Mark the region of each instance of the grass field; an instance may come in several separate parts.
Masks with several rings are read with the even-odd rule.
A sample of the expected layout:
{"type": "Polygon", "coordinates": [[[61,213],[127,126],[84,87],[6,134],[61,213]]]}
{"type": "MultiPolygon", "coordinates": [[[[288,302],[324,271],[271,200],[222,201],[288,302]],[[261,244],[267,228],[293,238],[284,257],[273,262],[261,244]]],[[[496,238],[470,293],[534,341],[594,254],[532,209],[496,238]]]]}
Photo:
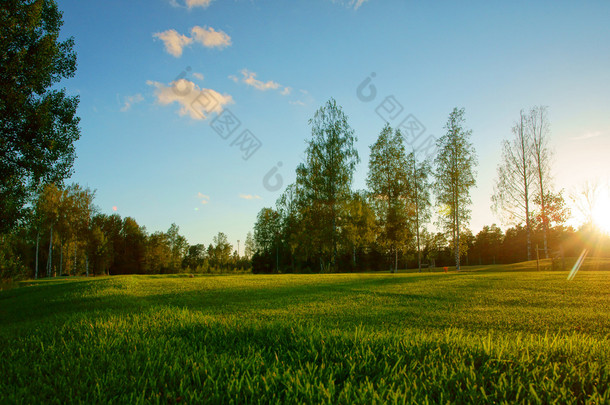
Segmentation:
{"type": "Polygon", "coordinates": [[[462,272],[297,275],[183,276],[121,276],[100,278],[29,281],[22,287],[0,292],[0,403],[188,403],[452,403],[528,402],[533,403],[610,403],[610,270],[610,261],[589,260],[573,281],[566,281],[568,271],[534,272],[530,263],[507,266],[468,267],[462,272]]]}

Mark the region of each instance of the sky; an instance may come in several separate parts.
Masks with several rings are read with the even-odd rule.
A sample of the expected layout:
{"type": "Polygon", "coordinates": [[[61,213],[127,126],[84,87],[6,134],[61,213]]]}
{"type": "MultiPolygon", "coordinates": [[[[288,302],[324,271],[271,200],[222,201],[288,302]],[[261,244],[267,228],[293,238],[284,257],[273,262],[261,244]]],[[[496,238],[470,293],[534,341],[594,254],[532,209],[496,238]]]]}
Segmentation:
{"type": "Polygon", "coordinates": [[[133,217],[150,232],[165,231],[175,222],[191,244],[210,243],[217,232],[225,232],[235,247],[252,229],[260,208],[273,206],[284,187],[295,180],[295,168],[301,161],[311,130],[308,121],[332,96],[343,109],[355,133],[361,161],[354,176],[353,189],[365,189],[369,150],[386,122],[408,128],[421,155],[435,153],[424,145],[442,135],[447,118],[453,107],[465,107],[465,117],[478,157],[470,228],[475,234],[485,225],[496,223],[506,228],[490,208],[502,140],[508,138],[521,110],[537,105],[549,106],[554,187],[570,195],[585,181],[607,182],[610,177],[610,2],[525,1],[503,2],[426,2],[366,0],[156,0],[106,1],[58,0],[64,15],[63,37],[74,36],[78,58],[77,76],[62,82],[70,95],[80,95],[81,136],[71,181],[96,189],[96,203],[102,213],[133,217]]]}

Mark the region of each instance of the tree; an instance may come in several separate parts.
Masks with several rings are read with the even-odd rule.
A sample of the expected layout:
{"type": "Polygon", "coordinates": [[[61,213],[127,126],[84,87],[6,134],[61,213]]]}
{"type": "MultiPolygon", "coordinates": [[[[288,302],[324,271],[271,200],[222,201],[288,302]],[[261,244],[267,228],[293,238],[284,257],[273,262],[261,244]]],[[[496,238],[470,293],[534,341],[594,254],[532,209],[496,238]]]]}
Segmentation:
{"type": "Polygon", "coordinates": [[[253,232],[248,232],[244,243],[244,251],[245,257],[248,261],[249,260],[251,259],[255,251],[255,246],[254,239],[252,233],[253,232]]]}
{"type": "MultiPolygon", "coordinates": [[[[53,231],[59,219],[59,213],[62,190],[52,183],[44,186],[37,199],[35,209],[36,215],[40,218],[37,222],[43,229],[45,228],[49,229],[49,244],[47,260],[46,273],[47,277],[50,277],[52,272],[53,244],[53,231]]],[[[38,277],[38,262],[36,261],[35,279],[38,277]]]]}
{"type": "MultiPolygon", "coordinates": [[[[567,206],[563,194],[563,189],[558,192],[547,192],[544,198],[545,202],[545,206],[544,210],[534,212],[534,216],[537,222],[543,226],[543,230],[547,230],[552,226],[562,225],[567,221],[571,214],[571,210],[567,206]]],[[[540,195],[537,195],[534,201],[538,206],[542,207],[540,195]]],[[[548,244],[545,237],[545,246],[548,244]]]]}
{"type": "Polygon", "coordinates": [[[470,190],[476,183],[474,170],[477,163],[475,150],[469,140],[472,131],[464,128],[464,109],[454,108],[449,117],[445,127],[447,133],[437,140],[438,153],[435,159],[435,180],[434,187],[437,205],[447,212],[439,218],[439,224],[447,230],[453,237],[453,242],[456,270],[460,271],[460,226],[467,224],[470,218],[470,211],[468,207],[471,203],[470,190]]]}
{"type": "Polygon", "coordinates": [[[72,77],[76,70],[76,57],[73,37],[59,42],[60,29],[62,25],[62,15],[54,0],[6,0],[0,4],[0,87],[0,232],[10,229],[24,216],[24,206],[35,192],[39,190],[41,184],[59,183],[70,175],[75,153],[73,144],[80,137],[79,119],[76,115],[78,96],[67,96],[65,89],[58,89],[56,84],[64,78],[72,77]]]}
{"type": "Polygon", "coordinates": [[[145,228],[138,225],[135,219],[127,216],[123,221],[121,231],[121,247],[118,257],[119,262],[117,271],[121,274],[145,274],[146,242],[147,237],[145,228]]]}
{"type": "Polygon", "coordinates": [[[588,180],[581,183],[578,188],[570,193],[570,198],[577,209],[582,215],[585,225],[589,226],[593,226],[594,220],[594,215],[597,209],[597,205],[599,202],[602,189],[598,179],[592,181],[588,180]]]}
{"type": "Polygon", "coordinates": [[[412,204],[414,207],[414,214],[415,223],[417,255],[418,267],[418,271],[421,272],[421,258],[420,231],[421,225],[430,220],[430,193],[429,174],[431,170],[428,161],[417,162],[416,153],[412,151],[407,157],[411,177],[412,187],[412,204]]]}
{"type": "Polygon", "coordinates": [[[372,205],[377,217],[380,230],[382,243],[394,254],[394,265],[391,272],[397,271],[397,262],[398,250],[406,241],[410,235],[409,228],[409,213],[408,209],[411,190],[408,172],[409,168],[406,157],[403,139],[399,131],[393,131],[389,124],[386,124],[375,143],[371,146],[367,184],[370,194],[372,205]]]}
{"type": "Polygon", "coordinates": [[[231,257],[231,253],[233,249],[232,245],[228,241],[227,237],[224,233],[220,232],[213,238],[213,253],[210,258],[213,263],[222,268],[226,267],[229,262],[231,257]]]}
{"type": "Polygon", "coordinates": [[[495,223],[490,226],[484,226],[482,230],[476,235],[473,248],[472,257],[474,259],[478,259],[478,264],[496,264],[500,259],[500,251],[504,236],[502,231],[495,223]]]}
{"type": "Polygon", "coordinates": [[[183,260],[183,267],[187,268],[193,271],[200,267],[204,265],[206,258],[206,250],[205,245],[201,244],[197,244],[195,245],[190,245],[187,253],[183,260]]]}
{"type": "Polygon", "coordinates": [[[358,192],[353,194],[345,206],[343,210],[346,219],[342,228],[343,238],[351,247],[352,251],[352,264],[356,269],[356,251],[369,245],[375,241],[377,232],[377,227],[375,214],[367,199],[365,192],[358,192]]]}
{"type": "Polygon", "coordinates": [[[527,129],[527,115],[521,110],[520,120],[516,122],[512,130],[514,138],[510,141],[505,140],[503,144],[502,159],[497,170],[497,178],[492,199],[494,211],[505,214],[505,222],[515,224],[525,221],[527,260],[531,260],[531,204],[534,196],[532,190],[536,176],[536,170],[532,150],[532,135],[527,129]]]}
{"type": "Polygon", "coordinates": [[[148,236],[146,242],[145,265],[145,272],[155,274],[167,273],[176,271],[175,265],[169,234],[162,232],[155,232],[148,236]]]}
{"type": "Polygon", "coordinates": [[[549,224],[550,220],[549,205],[550,201],[547,197],[554,196],[551,189],[551,177],[550,173],[551,159],[551,155],[548,149],[548,141],[550,130],[550,125],[547,116],[547,107],[541,106],[531,108],[527,121],[528,132],[530,133],[532,145],[531,151],[534,165],[535,175],[538,191],[536,197],[536,203],[540,207],[539,212],[540,220],[543,227],[543,242],[545,257],[549,257],[548,250],[549,224]]]}
{"type": "Polygon", "coordinates": [[[257,214],[257,220],[254,227],[254,243],[256,247],[256,254],[260,257],[268,257],[273,253],[275,253],[275,267],[276,273],[279,269],[279,246],[281,231],[281,218],[279,213],[271,208],[264,208],[257,214]]]}
{"type": "Polygon", "coordinates": [[[301,224],[299,217],[299,198],[297,184],[290,184],[281,195],[276,202],[276,210],[280,218],[281,235],[280,239],[282,244],[288,247],[290,254],[291,267],[293,271],[295,266],[294,261],[296,252],[299,246],[300,233],[299,230],[301,224]]]}
{"type": "Polygon", "coordinates": [[[180,271],[183,259],[187,252],[189,247],[188,242],[185,237],[179,234],[179,227],[173,222],[167,232],[168,243],[171,251],[171,262],[170,266],[174,272],[180,271]]]}
{"type": "MultiPolygon", "coordinates": [[[[87,188],[83,188],[77,184],[72,184],[67,190],[71,204],[72,214],[70,228],[72,228],[72,235],[74,239],[74,257],[73,268],[75,273],[77,266],[77,251],[79,243],[85,246],[85,254],[88,252],[86,245],[90,238],[90,225],[92,216],[95,212],[95,208],[93,204],[94,196],[94,192],[87,188]]],[[[85,267],[88,276],[88,263],[89,257],[85,255],[85,267]]]]}
{"type": "Polygon", "coordinates": [[[316,111],[313,118],[309,120],[312,130],[312,137],[308,144],[306,151],[306,161],[297,171],[297,184],[302,188],[305,200],[311,209],[306,213],[310,216],[304,224],[311,225],[307,230],[314,236],[316,251],[320,256],[320,264],[323,265],[322,256],[330,256],[331,267],[335,268],[337,255],[339,219],[339,209],[351,195],[351,184],[356,164],[360,161],[355,146],[356,138],[353,131],[347,121],[347,117],[332,97],[325,105],[316,111]]]}

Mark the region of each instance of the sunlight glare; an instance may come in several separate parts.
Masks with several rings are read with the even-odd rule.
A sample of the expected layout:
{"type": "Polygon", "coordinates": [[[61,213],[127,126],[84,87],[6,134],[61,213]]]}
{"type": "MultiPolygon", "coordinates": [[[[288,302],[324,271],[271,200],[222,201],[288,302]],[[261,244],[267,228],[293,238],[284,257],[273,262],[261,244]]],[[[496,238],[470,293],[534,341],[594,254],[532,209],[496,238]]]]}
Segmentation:
{"type": "Polygon", "coordinates": [[[598,197],[592,212],[593,218],[594,223],[600,231],[606,234],[610,234],[610,193],[608,189],[604,189],[598,197]]]}

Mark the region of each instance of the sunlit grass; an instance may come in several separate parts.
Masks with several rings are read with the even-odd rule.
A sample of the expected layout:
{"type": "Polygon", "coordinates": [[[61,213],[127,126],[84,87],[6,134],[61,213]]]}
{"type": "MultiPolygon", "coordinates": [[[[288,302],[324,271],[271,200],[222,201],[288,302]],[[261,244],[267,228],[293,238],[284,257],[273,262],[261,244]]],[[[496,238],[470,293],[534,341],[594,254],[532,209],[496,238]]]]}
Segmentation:
{"type": "Polygon", "coordinates": [[[175,276],[131,276],[26,282],[29,286],[0,292],[0,402],[26,403],[176,403],[260,403],[447,402],[521,402],[600,403],[610,401],[610,271],[593,271],[589,269],[610,270],[609,262],[589,258],[573,281],[566,281],[568,271],[532,272],[532,264],[466,267],[463,272],[305,275],[175,276]]]}

